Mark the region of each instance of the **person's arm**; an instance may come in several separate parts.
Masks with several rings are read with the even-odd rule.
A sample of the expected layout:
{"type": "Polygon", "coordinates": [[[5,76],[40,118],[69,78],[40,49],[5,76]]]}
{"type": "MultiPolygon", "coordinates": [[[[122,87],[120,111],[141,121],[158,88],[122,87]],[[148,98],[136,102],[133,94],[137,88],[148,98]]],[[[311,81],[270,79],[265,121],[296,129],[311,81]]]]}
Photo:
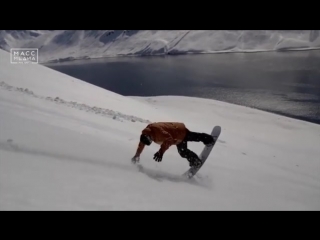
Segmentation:
{"type": "Polygon", "coordinates": [[[139,158],[145,146],[143,143],[139,142],[136,152],[135,156],[133,157],[138,157],[139,158]]]}
{"type": "MultiPolygon", "coordinates": [[[[140,160],[140,156],[145,146],[141,141],[140,141],[137,148],[136,152],[133,158],[132,159],[133,162],[135,162],[140,160]]],[[[150,131],[149,124],[144,130],[143,128],[142,134],[150,134],[151,130],[150,131]]]]}
{"type": "Polygon", "coordinates": [[[161,154],[162,155],[166,152],[175,141],[171,135],[166,131],[161,128],[161,131],[162,133],[165,137],[165,139],[163,143],[162,143],[160,148],[159,151],[161,154]]]}

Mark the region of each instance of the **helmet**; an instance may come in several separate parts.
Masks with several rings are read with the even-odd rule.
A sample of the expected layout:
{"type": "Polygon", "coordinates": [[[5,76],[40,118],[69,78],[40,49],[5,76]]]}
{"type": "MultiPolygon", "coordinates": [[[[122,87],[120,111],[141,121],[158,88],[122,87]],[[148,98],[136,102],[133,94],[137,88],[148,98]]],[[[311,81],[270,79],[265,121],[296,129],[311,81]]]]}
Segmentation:
{"type": "Polygon", "coordinates": [[[140,142],[142,142],[144,144],[149,146],[152,142],[152,141],[151,137],[145,134],[141,134],[140,138],[140,142]]]}

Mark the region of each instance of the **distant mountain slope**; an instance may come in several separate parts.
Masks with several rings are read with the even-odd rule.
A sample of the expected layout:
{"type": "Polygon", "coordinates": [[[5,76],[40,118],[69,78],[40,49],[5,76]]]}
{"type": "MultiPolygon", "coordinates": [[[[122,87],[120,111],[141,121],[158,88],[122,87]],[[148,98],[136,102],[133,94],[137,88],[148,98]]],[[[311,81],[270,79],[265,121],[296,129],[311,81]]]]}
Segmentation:
{"type": "Polygon", "coordinates": [[[320,48],[320,30],[61,30],[49,31],[45,30],[41,31],[30,30],[18,31],[7,31],[0,31],[0,48],[9,52],[10,48],[19,47],[30,47],[39,48],[39,62],[75,60],[73,59],[96,58],[129,55],[153,55],[174,54],[197,53],[238,52],[243,52],[289,50],[304,50],[320,48]]]}

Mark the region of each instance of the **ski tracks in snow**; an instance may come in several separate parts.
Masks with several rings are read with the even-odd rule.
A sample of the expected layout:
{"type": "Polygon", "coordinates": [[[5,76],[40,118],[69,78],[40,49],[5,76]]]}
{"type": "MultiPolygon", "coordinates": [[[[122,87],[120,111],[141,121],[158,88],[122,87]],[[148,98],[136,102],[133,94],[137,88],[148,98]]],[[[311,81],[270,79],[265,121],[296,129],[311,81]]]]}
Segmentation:
{"type": "Polygon", "coordinates": [[[130,115],[123,114],[125,113],[118,112],[108,109],[101,108],[94,106],[88,106],[88,105],[75,102],[71,101],[66,101],[58,97],[54,98],[50,97],[46,97],[35,94],[35,93],[27,88],[24,88],[14,87],[2,81],[1,83],[0,81],[0,89],[17,92],[24,94],[28,96],[40,99],[73,108],[91,113],[112,118],[115,120],[123,121],[124,120],[133,122],[150,123],[152,123],[148,120],[144,119],[134,116],[130,115]]]}

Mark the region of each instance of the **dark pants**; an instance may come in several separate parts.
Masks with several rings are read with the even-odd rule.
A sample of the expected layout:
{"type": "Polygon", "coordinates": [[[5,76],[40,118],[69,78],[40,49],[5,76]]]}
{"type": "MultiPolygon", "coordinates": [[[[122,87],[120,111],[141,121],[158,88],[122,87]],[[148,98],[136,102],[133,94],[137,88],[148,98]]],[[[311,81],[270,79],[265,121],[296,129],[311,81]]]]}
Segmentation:
{"type": "Polygon", "coordinates": [[[181,143],[177,145],[177,148],[179,153],[182,158],[186,158],[189,162],[192,161],[199,159],[197,154],[192,151],[188,149],[187,142],[201,142],[205,144],[208,144],[213,142],[214,140],[212,136],[208,134],[204,133],[200,133],[188,131],[188,132],[185,138],[181,143]]]}

